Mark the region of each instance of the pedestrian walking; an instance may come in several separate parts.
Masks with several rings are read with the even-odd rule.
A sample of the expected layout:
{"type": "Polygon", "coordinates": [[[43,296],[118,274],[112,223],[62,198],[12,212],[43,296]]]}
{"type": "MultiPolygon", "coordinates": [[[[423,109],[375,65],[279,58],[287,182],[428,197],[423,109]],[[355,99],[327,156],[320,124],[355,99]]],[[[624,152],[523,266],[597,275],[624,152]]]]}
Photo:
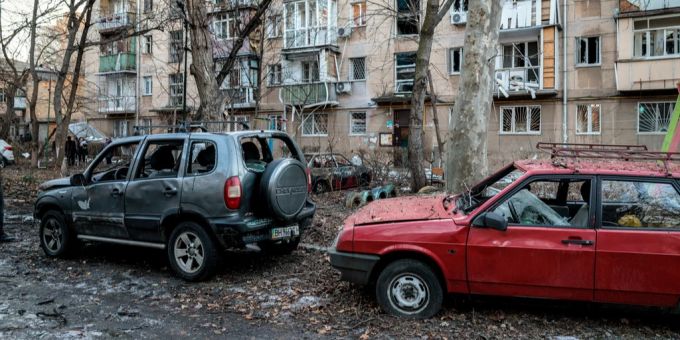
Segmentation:
{"type": "Polygon", "coordinates": [[[65,144],[65,156],[67,157],[68,161],[68,166],[73,166],[75,163],[76,154],[77,150],[77,146],[75,141],[71,139],[71,136],[67,136],[67,140],[65,144]]]}

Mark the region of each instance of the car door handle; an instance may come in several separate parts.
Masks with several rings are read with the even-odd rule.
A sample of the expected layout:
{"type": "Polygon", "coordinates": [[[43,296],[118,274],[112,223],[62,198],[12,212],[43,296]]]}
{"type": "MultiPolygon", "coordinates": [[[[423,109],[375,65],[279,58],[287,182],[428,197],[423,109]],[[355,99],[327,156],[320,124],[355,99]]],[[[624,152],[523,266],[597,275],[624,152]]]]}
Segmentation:
{"type": "Polygon", "coordinates": [[[177,194],[177,189],[175,188],[166,188],[163,192],[164,195],[170,197],[168,196],[173,196],[177,194]]]}
{"type": "Polygon", "coordinates": [[[566,239],[561,241],[564,244],[573,244],[586,246],[590,246],[594,245],[594,241],[590,240],[574,239],[566,239]]]}
{"type": "Polygon", "coordinates": [[[117,197],[121,195],[122,194],[119,189],[112,189],[111,193],[109,194],[113,197],[117,197]]]}

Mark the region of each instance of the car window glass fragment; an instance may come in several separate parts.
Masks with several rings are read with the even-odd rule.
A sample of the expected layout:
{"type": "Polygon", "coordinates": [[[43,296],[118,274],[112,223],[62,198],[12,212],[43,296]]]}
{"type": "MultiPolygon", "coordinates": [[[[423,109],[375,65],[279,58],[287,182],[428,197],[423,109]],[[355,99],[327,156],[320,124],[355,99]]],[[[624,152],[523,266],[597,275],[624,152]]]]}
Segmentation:
{"type": "Polygon", "coordinates": [[[190,162],[188,162],[187,171],[187,175],[197,175],[210,172],[215,168],[216,162],[216,147],[214,143],[206,141],[196,141],[191,144],[190,152],[191,150],[190,158],[190,162]]]}
{"type": "Polygon", "coordinates": [[[680,229],[680,194],[671,183],[636,181],[603,180],[602,185],[602,223],[604,227],[643,228],[665,229],[669,228],[680,229]]]}
{"type": "Polygon", "coordinates": [[[131,143],[116,145],[108,149],[108,151],[98,160],[96,164],[93,164],[91,174],[92,174],[91,181],[94,182],[102,182],[107,181],[122,180],[126,179],[129,168],[131,165],[133,157],[137,149],[139,142],[131,143]]]}
{"type": "Polygon", "coordinates": [[[172,140],[170,141],[155,141],[149,142],[145,150],[142,160],[139,164],[135,178],[154,178],[175,177],[178,175],[181,158],[184,145],[184,140],[172,140]]]}

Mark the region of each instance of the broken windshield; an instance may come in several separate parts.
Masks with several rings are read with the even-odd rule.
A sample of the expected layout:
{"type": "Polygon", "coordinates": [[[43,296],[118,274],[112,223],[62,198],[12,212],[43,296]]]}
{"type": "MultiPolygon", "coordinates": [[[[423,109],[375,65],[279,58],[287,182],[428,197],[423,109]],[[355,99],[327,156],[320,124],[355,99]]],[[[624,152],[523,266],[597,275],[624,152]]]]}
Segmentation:
{"type": "Polygon", "coordinates": [[[501,170],[478,184],[471,189],[461,195],[456,205],[466,214],[496,195],[501,191],[516,181],[524,175],[524,171],[517,169],[512,163],[501,170]]]}

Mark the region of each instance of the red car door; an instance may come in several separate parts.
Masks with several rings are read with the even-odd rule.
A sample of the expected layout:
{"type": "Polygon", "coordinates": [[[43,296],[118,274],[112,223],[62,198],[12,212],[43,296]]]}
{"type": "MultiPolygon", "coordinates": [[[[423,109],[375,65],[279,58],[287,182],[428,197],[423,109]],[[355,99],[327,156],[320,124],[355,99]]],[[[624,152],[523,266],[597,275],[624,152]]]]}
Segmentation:
{"type": "Polygon", "coordinates": [[[671,180],[657,179],[621,179],[604,177],[601,182],[601,216],[602,226],[598,231],[598,237],[595,277],[595,300],[603,302],[665,306],[675,307],[680,300],[680,230],[680,192],[671,180]]]}
{"type": "Polygon", "coordinates": [[[558,178],[544,177],[523,183],[503,197],[486,212],[508,222],[507,230],[503,231],[490,228],[476,221],[470,229],[467,248],[468,283],[472,294],[483,294],[566,299],[591,301],[593,297],[596,231],[591,227],[594,214],[590,202],[592,178],[580,177],[566,178],[562,176],[558,178]],[[573,192],[581,192],[581,198],[559,200],[557,194],[559,185],[569,185],[573,192]],[[572,213],[563,207],[579,204],[581,208],[572,213]],[[558,203],[563,209],[557,208],[558,203]]]}

